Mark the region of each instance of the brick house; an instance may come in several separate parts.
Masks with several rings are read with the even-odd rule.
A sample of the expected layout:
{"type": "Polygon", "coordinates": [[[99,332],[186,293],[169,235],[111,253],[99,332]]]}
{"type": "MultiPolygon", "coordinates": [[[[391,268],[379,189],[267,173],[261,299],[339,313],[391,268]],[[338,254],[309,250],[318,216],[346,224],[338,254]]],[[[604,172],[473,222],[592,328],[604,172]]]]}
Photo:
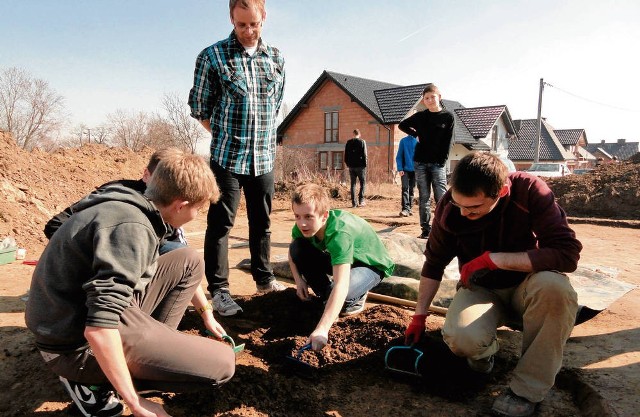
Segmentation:
{"type": "MultiPolygon", "coordinates": [[[[369,164],[368,177],[378,181],[390,181],[395,175],[395,159],[398,143],[406,134],[398,129],[398,123],[411,114],[425,108],[421,101],[424,85],[401,86],[328,71],[324,71],[278,127],[278,142],[282,147],[283,174],[302,171],[321,172],[339,179],[345,179],[344,148],[346,141],[352,137],[353,130],[357,128],[361,131],[361,138],[367,142],[369,164]]],[[[492,151],[506,156],[509,144],[516,136],[515,128],[506,106],[492,106],[466,109],[459,102],[443,99],[443,106],[453,113],[455,121],[454,135],[448,170],[452,169],[457,161],[472,150],[492,151]]]]}

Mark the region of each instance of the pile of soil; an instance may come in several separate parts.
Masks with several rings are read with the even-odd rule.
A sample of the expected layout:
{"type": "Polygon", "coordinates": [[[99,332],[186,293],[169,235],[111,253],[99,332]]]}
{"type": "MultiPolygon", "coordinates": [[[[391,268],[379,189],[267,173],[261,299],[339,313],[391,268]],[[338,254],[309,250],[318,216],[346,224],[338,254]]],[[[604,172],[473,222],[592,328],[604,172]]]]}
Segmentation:
{"type": "Polygon", "coordinates": [[[30,152],[19,148],[11,137],[0,132],[0,188],[2,195],[0,202],[0,239],[5,236],[13,236],[20,247],[27,248],[30,253],[40,253],[47,242],[42,230],[49,219],[103,183],[118,179],[136,179],[141,178],[143,170],[153,152],[151,148],[146,148],[137,153],[128,148],[112,148],[96,144],[88,144],[78,148],[58,150],[50,153],[37,149],[30,152]]]}
{"type": "Polygon", "coordinates": [[[640,152],[628,161],[601,165],[593,171],[583,175],[572,175],[556,178],[550,178],[546,180],[561,205],[570,217],[590,217],[606,219],[640,220],[640,152]]]}

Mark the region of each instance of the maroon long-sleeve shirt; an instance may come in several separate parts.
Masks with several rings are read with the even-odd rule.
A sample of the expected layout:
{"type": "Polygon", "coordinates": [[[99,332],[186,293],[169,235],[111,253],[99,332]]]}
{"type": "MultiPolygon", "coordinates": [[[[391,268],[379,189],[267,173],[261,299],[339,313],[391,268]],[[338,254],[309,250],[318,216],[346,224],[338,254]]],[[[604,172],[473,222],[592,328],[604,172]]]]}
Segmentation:
{"type": "MultiPolygon", "coordinates": [[[[423,276],[441,281],[446,266],[457,256],[460,267],[485,252],[527,252],[535,271],[554,270],[562,272],[571,272],[576,269],[582,245],[576,238],[574,231],[568,225],[565,212],[556,202],[553,193],[543,180],[522,172],[510,173],[508,180],[509,191],[489,214],[477,220],[470,220],[460,215],[460,209],[451,204],[451,195],[449,190],[443,197],[437,206],[425,253],[426,259],[422,271],[423,276]]],[[[489,288],[504,288],[516,285],[523,281],[528,273],[515,271],[497,270],[486,277],[482,285],[489,288]]]]}

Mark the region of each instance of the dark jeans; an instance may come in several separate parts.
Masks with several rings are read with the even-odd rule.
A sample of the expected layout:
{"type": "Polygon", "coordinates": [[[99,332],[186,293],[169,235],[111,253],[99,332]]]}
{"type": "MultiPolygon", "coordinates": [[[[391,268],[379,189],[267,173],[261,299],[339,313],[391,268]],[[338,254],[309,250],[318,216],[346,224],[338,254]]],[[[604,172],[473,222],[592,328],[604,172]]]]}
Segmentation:
{"type": "Polygon", "coordinates": [[[401,199],[401,210],[411,212],[414,196],[414,191],[416,184],[416,177],[414,171],[403,171],[404,173],[401,177],[401,186],[402,190],[401,199]]]}
{"type": "Polygon", "coordinates": [[[419,194],[419,212],[421,228],[423,232],[429,233],[431,228],[430,224],[431,210],[430,198],[431,196],[431,188],[433,187],[434,196],[436,204],[446,191],[446,174],[445,167],[443,164],[414,162],[417,186],[419,194]]]}
{"type": "Polygon", "coordinates": [[[220,200],[215,204],[210,205],[207,218],[207,227],[204,243],[205,273],[208,284],[208,289],[211,294],[223,288],[228,289],[229,285],[228,237],[234,224],[242,190],[244,191],[249,229],[249,245],[251,261],[251,273],[255,282],[259,284],[265,284],[274,279],[270,263],[270,217],[272,206],[272,201],[275,190],[273,171],[260,176],[235,174],[223,168],[211,160],[210,165],[215,175],[221,194],[220,200]]]}
{"type": "Polygon", "coordinates": [[[353,205],[356,205],[364,201],[364,196],[366,185],[366,167],[361,167],[359,168],[349,168],[350,178],[350,182],[351,200],[353,205]],[[360,186],[357,201],[356,199],[355,188],[356,190],[356,180],[359,180],[360,186]]]}
{"type": "MultiPolygon", "coordinates": [[[[203,337],[177,331],[178,325],[198,286],[201,282],[204,268],[202,256],[191,248],[175,249],[158,258],[158,267],[156,273],[143,292],[136,293],[129,307],[123,312],[118,330],[121,336],[126,362],[137,390],[158,390],[176,392],[196,391],[226,382],[233,376],[235,369],[235,354],[228,344],[203,337]]],[[[100,385],[108,381],[90,348],[67,354],[42,353],[49,368],[57,374],[75,382],[100,385]]]]}
{"type": "MultiPolygon", "coordinates": [[[[327,300],[333,288],[333,269],[330,256],[327,252],[321,251],[315,247],[305,238],[297,238],[290,245],[289,252],[292,260],[301,275],[315,294],[323,300],[327,300]]],[[[360,263],[354,263],[351,268],[349,288],[344,305],[349,305],[358,300],[370,290],[380,283],[384,276],[383,272],[373,267],[360,263]]]]}

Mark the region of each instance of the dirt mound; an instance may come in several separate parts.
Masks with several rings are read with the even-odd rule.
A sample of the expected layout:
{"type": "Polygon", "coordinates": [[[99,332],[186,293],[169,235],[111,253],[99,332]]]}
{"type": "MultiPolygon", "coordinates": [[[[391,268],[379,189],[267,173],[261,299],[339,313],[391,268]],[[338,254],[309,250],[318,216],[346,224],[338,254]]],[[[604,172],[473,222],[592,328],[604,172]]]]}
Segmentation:
{"type": "Polygon", "coordinates": [[[547,179],[547,182],[553,191],[559,203],[565,210],[569,216],[578,217],[592,217],[614,219],[640,220],[640,154],[636,154],[630,161],[602,165],[593,171],[583,175],[571,175],[564,177],[547,179]]]}
{"type": "Polygon", "coordinates": [[[49,153],[37,149],[30,152],[25,151],[18,147],[10,137],[0,134],[0,189],[3,197],[0,201],[0,237],[9,235],[14,236],[19,246],[27,248],[33,252],[40,252],[47,242],[42,231],[45,223],[54,215],[98,186],[108,181],[126,178],[136,179],[141,177],[144,168],[153,150],[148,148],[137,153],[127,148],[112,148],[95,144],[84,145],[80,148],[64,149],[49,153]]]}

